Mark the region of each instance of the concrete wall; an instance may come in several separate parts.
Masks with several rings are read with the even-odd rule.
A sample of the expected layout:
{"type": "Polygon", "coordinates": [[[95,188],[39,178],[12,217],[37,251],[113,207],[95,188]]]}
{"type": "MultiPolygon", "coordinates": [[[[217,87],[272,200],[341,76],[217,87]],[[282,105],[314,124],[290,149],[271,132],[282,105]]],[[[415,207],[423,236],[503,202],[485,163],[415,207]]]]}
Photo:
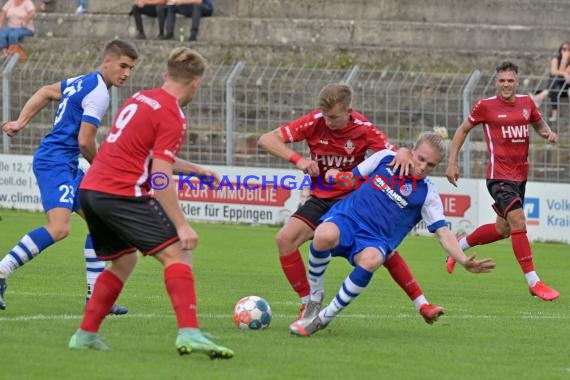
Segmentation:
{"type": "MultiPolygon", "coordinates": [[[[543,74],[548,68],[550,55],[565,40],[570,39],[570,31],[567,26],[567,16],[570,12],[570,0],[505,0],[501,1],[441,0],[361,0],[354,2],[343,0],[215,0],[215,16],[203,19],[200,36],[197,45],[214,62],[234,60],[259,63],[331,63],[343,66],[354,64],[373,66],[399,65],[406,68],[423,67],[456,71],[469,71],[474,68],[491,69],[499,60],[512,59],[519,63],[524,73],[543,74]]],[[[127,15],[134,0],[89,0],[87,14],[75,17],[76,0],[53,0],[56,13],[39,13],[36,22],[37,36],[24,42],[32,54],[38,49],[73,49],[93,46],[96,53],[106,40],[114,37],[131,38],[135,33],[133,18],[127,15]]],[[[171,49],[176,42],[148,40],[136,43],[152,53],[171,49]]],[[[144,18],[147,37],[151,38],[157,34],[155,19],[144,18]]],[[[179,16],[175,33],[180,34],[181,27],[186,38],[190,29],[188,20],[179,16]]]]}
{"type": "MultiPolygon", "coordinates": [[[[567,25],[570,11],[570,2],[566,0],[482,0],[478,1],[466,0],[358,0],[353,2],[341,0],[213,0],[217,15],[240,17],[281,18],[312,18],[362,20],[377,20],[462,23],[477,24],[528,25],[532,26],[543,25],[567,25]]],[[[88,0],[88,13],[113,13],[126,14],[134,2],[133,0],[88,0]]],[[[75,0],[54,0],[57,13],[73,13],[77,6],[75,0]]]]}

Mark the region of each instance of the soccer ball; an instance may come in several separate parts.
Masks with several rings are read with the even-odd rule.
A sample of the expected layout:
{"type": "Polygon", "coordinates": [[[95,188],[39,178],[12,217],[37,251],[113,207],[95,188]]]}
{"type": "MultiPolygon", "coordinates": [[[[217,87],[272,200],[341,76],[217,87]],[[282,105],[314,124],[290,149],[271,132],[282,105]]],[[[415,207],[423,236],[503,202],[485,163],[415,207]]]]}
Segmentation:
{"type": "Polygon", "coordinates": [[[259,330],[266,329],[270,324],[272,317],[272,312],[270,306],[266,300],[258,296],[248,296],[239,300],[235,306],[233,317],[236,326],[242,329],[249,330],[259,330]]]}

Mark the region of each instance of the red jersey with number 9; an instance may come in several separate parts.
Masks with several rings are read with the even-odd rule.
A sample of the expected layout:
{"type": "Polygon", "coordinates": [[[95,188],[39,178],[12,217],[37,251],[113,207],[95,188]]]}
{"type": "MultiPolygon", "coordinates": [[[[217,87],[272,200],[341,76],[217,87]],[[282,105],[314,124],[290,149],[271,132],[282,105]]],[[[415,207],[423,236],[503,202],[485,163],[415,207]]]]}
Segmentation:
{"type": "Polygon", "coordinates": [[[184,140],[187,125],[185,116],[175,97],[160,88],[135,93],[135,94],[123,103],[106,138],[98,152],[92,165],[86,174],[79,188],[126,196],[145,196],[149,194],[148,178],[149,163],[152,158],[159,159],[173,163],[184,140]]]}

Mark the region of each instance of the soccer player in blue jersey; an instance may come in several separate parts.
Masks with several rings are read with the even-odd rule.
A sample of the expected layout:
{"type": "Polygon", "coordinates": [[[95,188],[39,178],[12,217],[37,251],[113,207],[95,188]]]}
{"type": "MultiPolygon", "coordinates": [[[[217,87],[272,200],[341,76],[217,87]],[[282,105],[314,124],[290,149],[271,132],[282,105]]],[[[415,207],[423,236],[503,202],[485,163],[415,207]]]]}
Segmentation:
{"type": "Polygon", "coordinates": [[[332,256],[344,256],[354,267],[331,302],[315,316],[294,322],[290,327],[291,333],[300,336],[308,336],[325,327],[367,287],[374,273],[385,261],[417,223],[423,219],[431,232],[436,234],[443,248],[469,271],[475,273],[488,272],[496,266],[490,259],[475,260],[475,255],[466,257],[446,223],[441,200],[432,182],[425,178],[440,162],[445,155],[446,147],[442,137],[436,133],[426,133],[421,136],[412,151],[413,175],[404,177],[396,174],[388,164],[393,160],[394,152],[385,150],[376,153],[360,164],[350,173],[340,173],[335,169],[328,170],[326,177],[332,176],[338,184],[352,184],[356,181],[360,187],[349,196],[335,204],[322,218],[322,222],[317,228],[310,248],[309,273],[311,293],[324,293],[324,274],[332,256]]]}
{"type": "MultiPolygon", "coordinates": [[[[14,136],[31,121],[33,117],[54,100],[60,101],[54,120],[52,129],[44,138],[34,155],[33,168],[41,194],[43,208],[47,216],[47,224],[28,232],[0,262],[0,309],[6,309],[4,297],[7,277],[17,269],[27,263],[52,244],[65,238],[69,233],[72,211],[84,216],[79,208],[78,187],[84,173],[79,167],[79,158],[80,154],[91,164],[97,152],[96,133],[109,104],[109,87],[114,86],[121,87],[129,77],[139,53],[128,41],[114,40],[107,44],[103,51],[103,62],[97,71],[41,87],[24,105],[17,120],[4,123],[2,128],[10,137],[14,136]]],[[[90,236],[86,235],[85,254],[88,289],[87,298],[91,296],[91,291],[98,276],[105,269],[105,263],[96,257],[90,236]]],[[[111,314],[126,314],[128,309],[114,304],[111,314]]]]}

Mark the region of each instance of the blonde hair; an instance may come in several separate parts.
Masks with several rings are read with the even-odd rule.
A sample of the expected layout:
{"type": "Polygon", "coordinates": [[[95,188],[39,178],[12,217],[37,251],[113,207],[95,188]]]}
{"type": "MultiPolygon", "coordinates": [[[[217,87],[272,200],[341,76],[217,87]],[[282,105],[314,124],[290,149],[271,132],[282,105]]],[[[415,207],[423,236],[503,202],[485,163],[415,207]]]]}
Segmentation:
{"type": "Polygon", "coordinates": [[[167,66],[168,77],[171,81],[187,84],[194,80],[202,77],[206,69],[207,63],[204,57],[196,51],[186,47],[178,47],[173,49],[169,56],[167,66]]]}
{"type": "Polygon", "coordinates": [[[352,88],[346,84],[331,84],[327,85],[320,91],[319,95],[318,104],[318,108],[322,110],[327,111],[331,110],[335,105],[340,104],[346,109],[350,108],[352,100],[352,88]]]}
{"type": "Polygon", "coordinates": [[[447,150],[447,130],[444,128],[434,128],[434,131],[427,132],[423,132],[418,139],[414,147],[416,150],[424,142],[428,143],[435,151],[439,153],[442,158],[446,156],[447,150]]]}

